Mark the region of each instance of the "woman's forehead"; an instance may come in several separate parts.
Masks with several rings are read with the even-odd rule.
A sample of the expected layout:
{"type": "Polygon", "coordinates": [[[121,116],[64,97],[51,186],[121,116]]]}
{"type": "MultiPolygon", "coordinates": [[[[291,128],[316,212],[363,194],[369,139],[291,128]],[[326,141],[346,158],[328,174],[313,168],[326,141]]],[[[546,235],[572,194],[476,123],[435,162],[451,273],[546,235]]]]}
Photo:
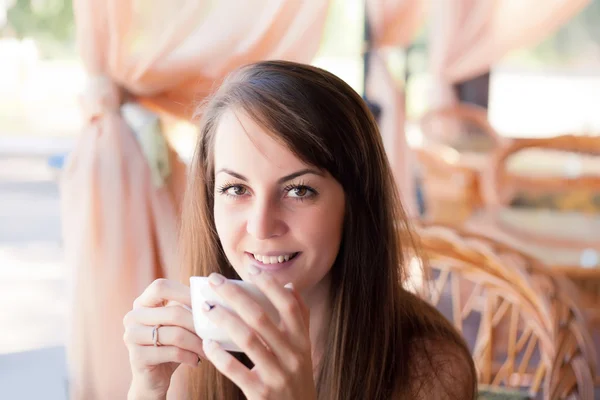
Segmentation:
{"type": "Polygon", "coordinates": [[[241,111],[226,111],[220,118],[216,129],[214,141],[214,154],[215,170],[224,169],[252,172],[256,175],[286,174],[309,166],[288,148],[282,141],[276,140],[276,135],[269,132],[245,113],[241,111]]]}

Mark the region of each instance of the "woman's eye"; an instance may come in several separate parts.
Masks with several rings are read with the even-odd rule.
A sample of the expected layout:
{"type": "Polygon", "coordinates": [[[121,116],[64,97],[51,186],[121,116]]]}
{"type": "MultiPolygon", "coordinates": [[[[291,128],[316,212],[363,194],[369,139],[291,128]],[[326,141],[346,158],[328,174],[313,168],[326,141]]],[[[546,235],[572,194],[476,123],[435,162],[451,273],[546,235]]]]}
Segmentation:
{"type": "Polygon", "coordinates": [[[309,188],[305,186],[299,186],[291,189],[288,192],[289,197],[298,198],[304,198],[310,196],[311,192],[309,188]]]}
{"type": "Polygon", "coordinates": [[[226,193],[229,195],[234,196],[242,196],[246,194],[247,190],[242,186],[231,186],[230,188],[226,189],[226,193]]]}

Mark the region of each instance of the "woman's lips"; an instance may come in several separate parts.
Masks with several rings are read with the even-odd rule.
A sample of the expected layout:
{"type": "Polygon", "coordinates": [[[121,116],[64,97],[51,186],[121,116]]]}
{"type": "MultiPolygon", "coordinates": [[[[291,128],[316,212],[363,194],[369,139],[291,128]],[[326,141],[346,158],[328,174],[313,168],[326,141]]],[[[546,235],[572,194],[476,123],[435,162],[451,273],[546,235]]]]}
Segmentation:
{"type": "Polygon", "coordinates": [[[252,253],[244,253],[249,259],[252,264],[263,270],[267,271],[271,271],[271,272],[289,268],[300,256],[301,254],[300,252],[296,252],[293,257],[286,261],[274,263],[264,263],[256,259],[252,253]]]}

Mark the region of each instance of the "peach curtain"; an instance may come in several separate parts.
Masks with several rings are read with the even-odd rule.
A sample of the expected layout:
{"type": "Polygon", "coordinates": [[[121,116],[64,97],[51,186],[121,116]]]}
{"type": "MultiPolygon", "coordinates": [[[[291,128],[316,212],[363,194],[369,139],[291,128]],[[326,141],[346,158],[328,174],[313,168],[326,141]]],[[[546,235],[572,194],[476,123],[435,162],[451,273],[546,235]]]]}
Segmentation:
{"type": "Polygon", "coordinates": [[[185,166],[165,142],[160,121],[150,109],[189,118],[193,111],[193,104],[207,95],[230,70],[242,64],[262,59],[285,59],[309,62],[318,49],[329,5],[329,1],[239,0],[159,0],[150,2],[139,0],[74,0],[79,52],[89,76],[89,84],[82,95],[82,108],[86,122],[64,171],[61,184],[61,202],[66,260],[70,269],[72,305],[69,335],[67,342],[71,399],[124,399],[131,379],[127,352],[122,340],[122,320],[134,300],[151,281],[159,277],[179,278],[176,251],[179,205],[185,179],[185,166]]]}
{"type": "Polygon", "coordinates": [[[367,12],[371,28],[372,41],[375,48],[394,47],[403,47],[409,44],[413,40],[415,35],[422,26],[424,21],[427,7],[427,0],[366,0],[367,12]]]}
{"type": "Polygon", "coordinates": [[[534,45],[552,33],[585,7],[591,0],[433,0],[431,6],[431,23],[430,60],[433,79],[433,106],[446,105],[456,101],[452,92],[452,84],[471,78],[483,73],[510,51],[515,49],[534,45]]]}
{"type": "Polygon", "coordinates": [[[414,216],[418,215],[418,208],[416,202],[416,190],[412,168],[411,153],[408,147],[405,131],[405,95],[402,83],[397,82],[388,68],[387,60],[390,48],[402,48],[408,46],[424,22],[426,11],[426,0],[367,0],[366,9],[371,29],[371,38],[374,50],[370,56],[369,65],[369,74],[366,89],[367,97],[381,107],[381,112],[379,124],[386,151],[395,175],[405,209],[409,215],[414,216]]]}

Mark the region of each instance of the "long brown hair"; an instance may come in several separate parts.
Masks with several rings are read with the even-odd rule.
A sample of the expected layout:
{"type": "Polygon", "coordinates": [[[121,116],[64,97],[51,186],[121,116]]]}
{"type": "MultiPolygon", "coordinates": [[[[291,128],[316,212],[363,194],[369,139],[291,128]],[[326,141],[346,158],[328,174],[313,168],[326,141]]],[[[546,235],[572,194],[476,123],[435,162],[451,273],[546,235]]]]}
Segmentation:
{"type": "MultiPolygon", "coordinates": [[[[200,134],[191,168],[182,216],[182,256],[189,275],[205,276],[217,271],[229,278],[241,279],[227,261],[216,232],[212,209],[214,200],[213,139],[220,116],[228,109],[242,110],[283,143],[304,162],[328,171],[344,188],[346,205],[341,246],[331,272],[331,319],[326,337],[325,352],[319,366],[316,383],[319,399],[388,399],[399,393],[409,393],[410,367],[415,355],[412,347],[417,339],[433,337],[450,340],[468,354],[466,346],[444,317],[402,287],[407,255],[414,254],[415,246],[388,162],[376,123],[361,97],[341,79],[320,68],[284,61],[268,61],[245,66],[232,73],[199,111],[202,115],[200,134]]],[[[200,368],[191,373],[190,398],[218,400],[243,398],[242,392],[205,361],[200,368]]],[[[250,364],[244,355],[237,355],[243,362],[250,364]]]]}

